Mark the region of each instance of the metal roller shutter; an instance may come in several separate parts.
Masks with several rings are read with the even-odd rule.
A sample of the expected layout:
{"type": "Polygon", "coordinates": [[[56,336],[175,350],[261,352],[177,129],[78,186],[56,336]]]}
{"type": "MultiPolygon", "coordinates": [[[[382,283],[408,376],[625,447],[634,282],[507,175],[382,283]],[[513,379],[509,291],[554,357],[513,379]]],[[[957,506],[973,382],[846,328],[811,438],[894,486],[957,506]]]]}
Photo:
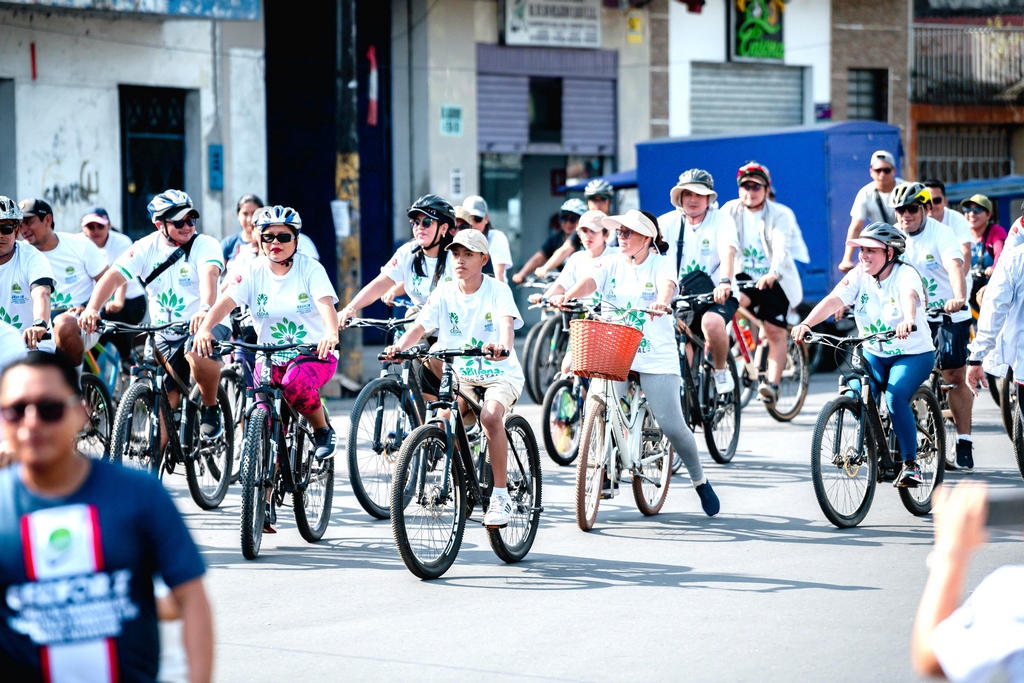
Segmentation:
{"type": "Polygon", "coordinates": [[[479,152],[523,152],[529,141],[529,78],[525,76],[477,74],[478,148],[479,152]]]}
{"type": "Polygon", "coordinates": [[[803,125],[804,103],[803,68],[798,67],[737,63],[693,63],[691,69],[691,134],[712,134],[729,132],[750,127],[752,113],[759,129],[803,125]]]}
{"type": "Polygon", "coordinates": [[[610,155],[615,153],[617,136],[616,125],[616,101],[615,82],[610,80],[582,79],[564,78],[563,83],[562,144],[566,152],[573,154],[610,155]]]}

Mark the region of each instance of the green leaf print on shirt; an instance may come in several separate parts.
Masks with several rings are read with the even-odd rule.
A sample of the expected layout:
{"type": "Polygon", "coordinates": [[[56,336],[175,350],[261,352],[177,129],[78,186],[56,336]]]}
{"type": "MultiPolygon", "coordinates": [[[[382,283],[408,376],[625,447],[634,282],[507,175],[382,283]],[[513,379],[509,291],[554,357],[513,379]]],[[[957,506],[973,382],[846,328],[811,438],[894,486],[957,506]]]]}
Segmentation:
{"type": "Polygon", "coordinates": [[[157,298],[157,303],[163,316],[169,321],[175,317],[181,318],[185,307],[185,303],[183,299],[179,299],[174,292],[162,292],[157,298]]]}
{"type": "Polygon", "coordinates": [[[681,274],[687,274],[691,272],[697,271],[701,271],[706,270],[694,259],[688,264],[684,265],[681,269],[681,274]]]}
{"type": "Polygon", "coordinates": [[[271,337],[276,340],[278,344],[285,345],[285,344],[302,343],[305,338],[307,333],[304,329],[304,325],[296,325],[296,323],[283,318],[282,321],[271,327],[271,337]]]}
{"type": "MultiPolygon", "coordinates": [[[[465,359],[466,361],[466,368],[470,369],[475,363],[477,371],[481,373],[484,372],[485,366],[493,366],[492,362],[487,360],[482,356],[473,357],[465,359]]],[[[484,344],[483,340],[477,339],[473,336],[470,341],[470,345],[478,348],[482,348],[484,344]]]]}
{"type": "Polygon", "coordinates": [[[937,290],[937,283],[934,279],[928,278],[922,278],[926,297],[930,302],[936,294],[937,290]]]}
{"type": "Polygon", "coordinates": [[[11,325],[17,329],[21,329],[21,323],[17,314],[12,318],[9,314],[4,307],[0,306],[0,320],[11,325]]]}
{"type": "Polygon", "coordinates": [[[51,310],[64,310],[72,307],[70,294],[62,294],[55,291],[51,293],[51,310]]]}
{"type": "MultiPolygon", "coordinates": [[[[889,327],[879,319],[874,323],[870,323],[862,329],[862,335],[866,336],[890,331],[894,328],[889,327]]],[[[883,342],[875,342],[878,343],[883,343],[887,345],[893,345],[893,340],[886,340],[883,342]]]]}

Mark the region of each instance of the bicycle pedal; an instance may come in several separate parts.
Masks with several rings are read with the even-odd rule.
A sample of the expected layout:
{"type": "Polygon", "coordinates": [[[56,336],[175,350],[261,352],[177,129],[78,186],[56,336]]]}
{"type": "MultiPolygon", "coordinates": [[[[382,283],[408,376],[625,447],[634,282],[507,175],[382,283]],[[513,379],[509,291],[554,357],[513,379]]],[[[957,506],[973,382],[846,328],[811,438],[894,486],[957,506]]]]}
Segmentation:
{"type": "Polygon", "coordinates": [[[482,523],[483,526],[488,529],[501,529],[505,528],[509,525],[508,524],[496,525],[487,525],[482,523]]]}

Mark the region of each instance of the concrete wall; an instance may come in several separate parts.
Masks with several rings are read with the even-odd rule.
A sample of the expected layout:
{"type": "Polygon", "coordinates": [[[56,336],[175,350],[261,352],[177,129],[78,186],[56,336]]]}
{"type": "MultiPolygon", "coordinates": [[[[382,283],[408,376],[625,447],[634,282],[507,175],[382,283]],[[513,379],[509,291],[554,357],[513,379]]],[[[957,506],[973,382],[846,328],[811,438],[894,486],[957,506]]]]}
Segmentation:
{"type": "Polygon", "coordinates": [[[241,191],[266,192],[265,111],[262,22],[227,23],[196,20],[162,21],[123,13],[114,15],[0,9],[0,78],[14,80],[15,158],[3,162],[15,164],[17,198],[51,195],[53,202],[58,229],[76,229],[83,210],[92,203],[106,206],[115,225],[121,225],[122,187],[118,85],[131,85],[180,88],[194,92],[187,103],[186,189],[202,207],[204,231],[215,236],[236,230],[234,203],[241,191]],[[225,192],[208,191],[207,143],[222,142],[226,152],[225,192]],[[32,79],[31,44],[36,46],[37,78],[32,79]],[[218,66],[215,51],[223,56],[218,66]]]}
{"type": "MultiPolygon", "coordinates": [[[[691,62],[723,62],[727,60],[728,48],[727,3],[733,0],[708,0],[701,13],[691,13],[683,3],[668,2],[669,32],[669,136],[685,136],[691,133],[691,62]]],[[[831,54],[828,38],[831,30],[831,10],[828,3],[821,0],[793,0],[786,4],[784,19],[785,65],[808,67],[809,74],[805,80],[805,110],[804,123],[813,123],[813,103],[829,102],[832,96],[831,70],[830,66],[831,54]]]]}

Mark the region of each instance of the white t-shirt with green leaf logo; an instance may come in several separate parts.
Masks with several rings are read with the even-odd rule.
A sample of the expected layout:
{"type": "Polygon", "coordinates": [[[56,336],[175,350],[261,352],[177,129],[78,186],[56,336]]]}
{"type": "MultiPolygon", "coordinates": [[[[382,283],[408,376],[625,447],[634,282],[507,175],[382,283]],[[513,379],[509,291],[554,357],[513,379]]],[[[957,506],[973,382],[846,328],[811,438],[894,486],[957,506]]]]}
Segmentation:
{"type": "Polygon", "coordinates": [[[771,262],[763,245],[760,233],[760,223],[764,212],[763,208],[758,211],[743,210],[742,214],[743,232],[741,242],[741,249],[738,255],[741,265],[737,272],[745,273],[755,280],[767,275],[771,267],[771,262]]]}
{"type": "MultiPolygon", "coordinates": [[[[237,305],[249,306],[259,344],[318,344],[325,336],[324,324],[315,302],[327,296],[335,303],[339,300],[322,264],[308,256],[296,254],[293,265],[285,275],[277,275],[271,270],[270,261],[266,256],[257,257],[247,266],[234,271],[225,294],[233,299],[237,305]]],[[[273,363],[281,364],[298,355],[297,351],[289,350],[274,354],[273,363]]]]}
{"type": "MultiPolygon", "coordinates": [[[[417,275],[414,264],[417,254],[413,252],[417,244],[413,241],[401,246],[387,263],[381,268],[381,272],[396,283],[404,283],[405,293],[415,305],[425,302],[433,287],[433,277],[437,262],[436,258],[424,257],[423,269],[424,275],[417,275]]],[[[454,280],[454,273],[451,260],[445,252],[446,261],[445,269],[437,284],[454,280]]]]}
{"type": "Polygon", "coordinates": [[[14,247],[14,254],[8,262],[0,266],[0,320],[20,330],[25,330],[32,324],[34,317],[30,292],[32,283],[43,281],[48,285],[53,281],[53,273],[48,261],[35,247],[23,242],[17,242],[14,247]]]}
{"type": "MultiPolygon", "coordinates": [[[[675,282],[673,257],[650,254],[640,265],[632,265],[627,258],[620,254],[599,260],[591,274],[595,281],[603,303],[602,313],[614,313],[629,308],[645,309],[657,301],[660,293],[659,282],[669,280],[675,282]],[[615,308],[607,312],[605,304],[615,308]]],[[[672,315],[662,315],[652,319],[647,313],[632,313],[620,322],[639,328],[644,335],[631,367],[635,372],[680,375],[680,368],[672,315]]]]}
{"type": "Polygon", "coordinates": [[[58,312],[73,307],[87,304],[95,285],[95,278],[102,273],[108,264],[103,252],[87,237],[79,233],[71,233],[57,232],[58,244],[53,250],[41,252],[50,264],[56,281],[56,288],[51,294],[51,312],[58,312]]]}
{"type": "Polygon", "coordinates": [[[840,298],[845,305],[854,307],[855,319],[860,335],[865,336],[895,329],[904,319],[901,292],[909,288],[917,292],[919,299],[916,311],[915,322],[917,328],[905,340],[893,339],[885,342],[869,344],[863,348],[866,352],[881,356],[920,354],[933,351],[934,347],[926,318],[922,279],[914,267],[906,264],[896,264],[887,278],[878,283],[859,265],[848,273],[831,293],[840,298]]]}
{"type": "MultiPolygon", "coordinates": [[[[953,287],[944,262],[950,259],[959,259],[962,263],[963,255],[960,242],[952,228],[929,217],[926,220],[924,228],[914,236],[908,236],[906,250],[903,256],[903,260],[916,268],[925,282],[929,306],[940,306],[953,297],[953,287]]],[[[964,309],[952,315],[953,322],[958,322],[970,319],[972,315],[969,308],[964,309]]]]}
{"type": "MultiPolygon", "coordinates": [[[[200,268],[206,264],[213,264],[224,270],[223,257],[219,242],[207,235],[197,235],[188,256],[180,258],[146,287],[149,314],[154,325],[159,325],[174,322],[188,322],[200,308],[200,268]]],[[[177,247],[166,244],[160,232],[154,232],[136,242],[114,262],[114,266],[126,279],[139,278],[144,280],[173,254],[177,247]]],[[[168,338],[173,338],[177,335],[164,334],[168,338]]]]}
{"type": "Polygon", "coordinates": [[[740,248],[735,221],[726,212],[716,209],[709,209],[699,225],[690,225],[682,212],[676,211],[680,219],[671,218],[662,222],[663,217],[658,220],[669,248],[665,256],[669,258],[674,267],[677,259],[676,250],[680,229],[684,230],[683,253],[677,277],[696,270],[702,270],[708,274],[717,285],[720,276],[721,256],[718,245],[740,248]]]}
{"type": "MultiPolygon", "coordinates": [[[[500,343],[500,320],[504,317],[513,317],[513,328],[520,328],[523,323],[509,286],[489,276],[484,276],[482,286],[472,295],[463,294],[457,280],[440,284],[430,295],[415,322],[427,330],[437,329],[438,344],[444,348],[482,347],[485,343],[500,343]]],[[[470,384],[484,386],[498,379],[510,382],[520,393],[524,384],[523,370],[513,347],[506,359],[492,361],[479,357],[456,358],[453,365],[460,378],[470,384]]]]}

